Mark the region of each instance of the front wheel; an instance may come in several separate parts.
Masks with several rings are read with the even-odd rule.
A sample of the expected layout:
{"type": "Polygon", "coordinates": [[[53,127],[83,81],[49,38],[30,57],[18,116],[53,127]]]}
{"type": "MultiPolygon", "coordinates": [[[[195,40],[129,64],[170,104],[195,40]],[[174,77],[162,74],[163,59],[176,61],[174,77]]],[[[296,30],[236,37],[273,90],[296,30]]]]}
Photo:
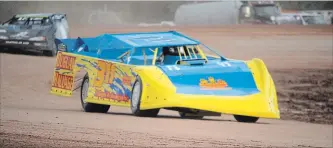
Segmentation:
{"type": "Polygon", "coordinates": [[[137,76],[137,78],[134,84],[132,89],[131,102],[131,108],[132,114],[136,116],[149,117],[156,117],[158,114],[160,109],[154,109],[144,110],[140,110],[141,99],[142,95],[142,82],[139,76],[137,76]]]}
{"type": "Polygon", "coordinates": [[[234,115],[234,118],[239,122],[254,123],[260,118],[257,117],[246,116],[238,115],[234,115]]]}
{"type": "Polygon", "coordinates": [[[52,41],[48,41],[48,50],[43,50],[43,55],[46,56],[53,57],[57,55],[57,51],[55,42],[53,41],[55,40],[50,40],[52,41]]]}
{"type": "Polygon", "coordinates": [[[85,112],[92,112],[105,113],[109,111],[110,105],[106,105],[90,103],[86,102],[85,99],[87,98],[88,94],[89,83],[89,79],[88,74],[86,74],[83,79],[81,87],[81,103],[82,107],[85,112]]]}

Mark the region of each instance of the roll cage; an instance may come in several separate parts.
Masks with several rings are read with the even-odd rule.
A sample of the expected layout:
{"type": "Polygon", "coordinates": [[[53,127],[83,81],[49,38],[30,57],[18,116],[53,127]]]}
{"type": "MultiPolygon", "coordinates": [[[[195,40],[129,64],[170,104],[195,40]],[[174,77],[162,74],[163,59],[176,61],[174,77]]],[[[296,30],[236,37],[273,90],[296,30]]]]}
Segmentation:
{"type": "MultiPolygon", "coordinates": [[[[180,64],[184,64],[188,61],[203,61],[206,63],[208,62],[208,58],[199,45],[184,45],[180,46],[168,46],[148,48],[135,48],[127,50],[126,52],[117,57],[117,60],[120,60],[122,63],[138,65],[158,65],[156,64],[162,65],[166,64],[169,65],[180,64]],[[140,56],[143,57],[142,63],[140,64],[137,62],[131,62],[131,59],[136,56],[140,56]],[[146,53],[150,51],[150,54],[146,53]],[[151,60],[151,62],[147,61],[151,60]]],[[[212,56],[210,57],[217,58],[221,58],[219,57],[210,55],[212,56]]]]}
{"type": "Polygon", "coordinates": [[[20,15],[15,15],[11,18],[2,24],[11,24],[13,22],[17,21],[21,21],[24,23],[19,25],[27,25],[31,23],[32,21],[34,24],[34,21],[38,21],[42,22],[39,24],[44,24],[45,22],[49,22],[45,25],[49,25],[52,24],[56,21],[59,21],[63,19],[66,19],[66,14],[35,14],[37,15],[31,14],[24,14],[20,15]]]}

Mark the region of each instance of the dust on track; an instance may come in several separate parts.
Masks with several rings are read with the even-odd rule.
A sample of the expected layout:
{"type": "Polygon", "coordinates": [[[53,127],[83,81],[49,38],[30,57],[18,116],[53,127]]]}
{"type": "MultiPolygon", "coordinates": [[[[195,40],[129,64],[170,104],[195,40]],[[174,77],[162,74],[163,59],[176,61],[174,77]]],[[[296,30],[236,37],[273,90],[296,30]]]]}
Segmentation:
{"type": "MultiPolygon", "coordinates": [[[[263,59],[272,75],[277,88],[282,120],[260,119],[257,124],[237,123],[230,115],[222,115],[222,117],[208,117],[203,120],[180,120],[176,112],[162,110],[158,118],[143,118],[133,117],[128,108],[112,107],[107,114],[86,113],[82,112],[77,92],[70,98],[49,95],[50,83],[56,59],[52,58],[31,55],[11,54],[4,53],[0,54],[1,107],[0,136],[0,145],[7,147],[137,147],[141,146],[150,147],[285,147],[332,147],[332,70],[332,34],[323,33],[319,35],[310,34],[314,30],[310,28],[300,28],[297,34],[285,36],[282,28],[265,28],[265,32],[273,32],[279,34],[267,36],[259,33],[252,34],[253,27],[248,27],[247,34],[236,34],[240,30],[246,30],[246,27],[220,28],[208,27],[204,28],[176,28],[176,29],[200,40],[209,46],[219,50],[227,57],[248,60],[255,57],[263,59]],[[236,31],[235,35],[229,35],[236,31]],[[307,122],[292,121],[298,120],[307,122]]],[[[102,32],[122,32],[127,30],[122,28],[106,28],[92,31],[86,28],[81,32],[82,36],[96,35],[102,32]]],[[[168,29],[131,28],[127,31],[147,31],[168,29]]],[[[80,27],[72,32],[72,36],[79,36],[80,27]]],[[[315,28],[316,31],[325,29],[315,28]]]]}

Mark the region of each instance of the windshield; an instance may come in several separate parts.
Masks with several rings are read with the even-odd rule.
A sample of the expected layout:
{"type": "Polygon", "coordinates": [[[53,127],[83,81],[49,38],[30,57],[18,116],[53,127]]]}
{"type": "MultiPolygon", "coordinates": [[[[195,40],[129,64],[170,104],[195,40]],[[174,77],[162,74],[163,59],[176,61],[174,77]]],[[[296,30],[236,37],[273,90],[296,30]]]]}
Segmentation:
{"type": "Polygon", "coordinates": [[[325,21],[323,16],[317,15],[319,16],[303,16],[304,21],[308,24],[325,24],[325,21]]]}
{"type": "Polygon", "coordinates": [[[255,7],[254,5],[254,10],[256,14],[256,15],[261,16],[277,16],[279,14],[279,10],[277,6],[273,5],[256,5],[255,7]]]}
{"type": "Polygon", "coordinates": [[[45,25],[50,24],[50,22],[49,18],[45,17],[16,17],[12,18],[9,22],[8,20],[8,24],[13,25],[45,25]]]}

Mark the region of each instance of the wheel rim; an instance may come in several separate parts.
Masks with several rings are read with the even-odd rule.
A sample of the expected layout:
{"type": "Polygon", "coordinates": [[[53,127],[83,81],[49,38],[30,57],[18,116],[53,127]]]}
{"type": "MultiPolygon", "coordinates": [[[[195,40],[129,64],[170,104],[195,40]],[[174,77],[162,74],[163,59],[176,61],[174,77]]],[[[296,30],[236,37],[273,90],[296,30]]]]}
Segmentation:
{"type": "Polygon", "coordinates": [[[131,100],[133,109],[134,109],[136,110],[138,106],[139,103],[141,86],[140,86],[139,82],[136,82],[133,88],[132,96],[131,100]]]}
{"type": "Polygon", "coordinates": [[[82,92],[81,96],[82,94],[81,99],[84,104],[87,102],[85,101],[88,95],[88,90],[89,84],[88,80],[85,80],[84,84],[83,85],[82,92]]]}

